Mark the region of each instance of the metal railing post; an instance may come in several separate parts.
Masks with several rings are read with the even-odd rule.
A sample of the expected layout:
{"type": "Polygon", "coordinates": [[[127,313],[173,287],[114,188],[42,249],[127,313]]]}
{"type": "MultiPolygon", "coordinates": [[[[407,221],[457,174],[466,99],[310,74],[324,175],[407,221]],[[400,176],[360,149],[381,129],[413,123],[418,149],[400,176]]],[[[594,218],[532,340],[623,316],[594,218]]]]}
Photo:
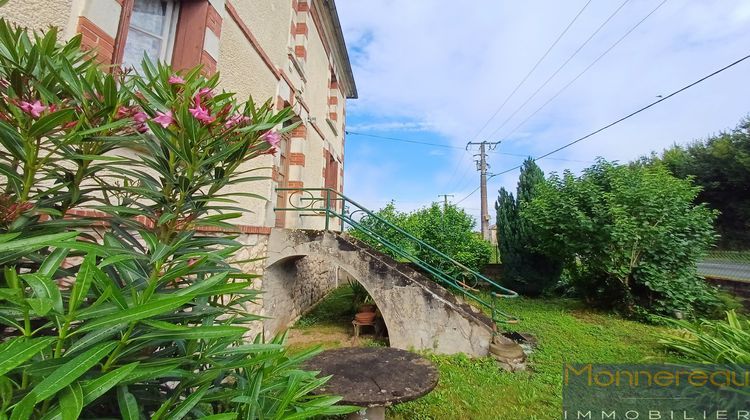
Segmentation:
{"type": "Polygon", "coordinates": [[[326,192],[325,217],[325,230],[327,231],[329,230],[330,216],[330,190],[326,188],[326,192]]]}

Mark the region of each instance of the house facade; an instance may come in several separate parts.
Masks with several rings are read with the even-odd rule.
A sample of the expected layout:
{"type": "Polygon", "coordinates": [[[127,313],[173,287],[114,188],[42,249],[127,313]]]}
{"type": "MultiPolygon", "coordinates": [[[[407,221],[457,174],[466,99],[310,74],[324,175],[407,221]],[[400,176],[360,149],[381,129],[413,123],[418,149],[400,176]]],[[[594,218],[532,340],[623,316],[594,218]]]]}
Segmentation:
{"type": "MultiPolygon", "coordinates": [[[[357,93],[334,0],[12,0],[0,10],[0,16],[30,29],[43,30],[55,25],[65,39],[81,34],[83,48],[96,51],[98,61],[105,66],[138,67],[143,54],[169,64],[179,70],[201,65],[206,74],[220,73],[220,88],[236,93],[241,101],[251,96],[257,102],[271,98],[278,109],[292,107],[297,127],[285,135],[277,154],[263,156],[248,163],[248,167],[264,167],[258,174],[270,179],[231,187],[238,191],[255,193],[270,200],[241,199],[240,205],[247,212],[235,223],[249,245],[262,245],[271,228],[322,229],[324,217],[296,212],[274,212],[274,207],[289,207],[289,194],[276,191],[278,187],[324,187],[343,191],[345,113],[346,98],[357,98],[357,93]]],[[[262,253],[262,249],[255,249],[252,254],[262,253]]]]}

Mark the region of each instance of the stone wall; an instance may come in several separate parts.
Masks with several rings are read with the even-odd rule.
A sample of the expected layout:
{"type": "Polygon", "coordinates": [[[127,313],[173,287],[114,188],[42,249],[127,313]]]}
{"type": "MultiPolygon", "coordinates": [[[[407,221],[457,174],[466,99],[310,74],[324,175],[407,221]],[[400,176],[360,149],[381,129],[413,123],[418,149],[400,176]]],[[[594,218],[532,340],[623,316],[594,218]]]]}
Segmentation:
{"type": "Polygon", "coordinates": [[[288,258],[278,262],[267,269],[264,276],[263,291],[263,309],[262,314],[270,318],[263,320],[263,329],[267,339],[291,326],[305,313],[313,307],[340,284],[338,270],[322,258],[313,255],[309,256],[288,258]]]}

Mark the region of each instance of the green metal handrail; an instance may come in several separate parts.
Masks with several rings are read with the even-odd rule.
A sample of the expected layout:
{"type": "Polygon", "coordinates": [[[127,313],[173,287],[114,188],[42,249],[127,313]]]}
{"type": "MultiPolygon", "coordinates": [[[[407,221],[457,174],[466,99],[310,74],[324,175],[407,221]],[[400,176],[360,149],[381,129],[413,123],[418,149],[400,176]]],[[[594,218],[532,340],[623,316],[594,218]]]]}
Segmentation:
{"type": "Polygon", "coordinates": [[[494,323],[508,323],[517,322],[516,318],[497,309],[496,298],[513,298],[519,296],[516,292],[499,285],[492,280],[458,262],[449,256],[422,241],[403,229],[391,223],[335,190],[328,188],[277,188],[277,191],[290,193],[287,201],[290,207],[275,207],[274,211],[295,211],[307,216],[325,216],[325,230],[331,230],[331,220],[336,219],[340,221],[339,230],[344,231],[345,224],[365,234],[394,254],[412,263],[435,278],[439,283],[456,291],[490,310],[494,323]],[[409,241],[418,249],[427,252],[440,261],[440,267],[424,261],[362,223],[363,218],[368,218],[375,224],[380,224],[393,232],[397,232],[401,238],[409,241]],[[472,290],[480,281],[488,285],[492,288],[489,302],[476,294],[472,290]],[[361,218],[355,219],[356,213],[361,213],[361,218]],[[355,211],[347,211],[353,207],[355,211]],[[295,198],[300,203],[295,203],[295,198]]]}

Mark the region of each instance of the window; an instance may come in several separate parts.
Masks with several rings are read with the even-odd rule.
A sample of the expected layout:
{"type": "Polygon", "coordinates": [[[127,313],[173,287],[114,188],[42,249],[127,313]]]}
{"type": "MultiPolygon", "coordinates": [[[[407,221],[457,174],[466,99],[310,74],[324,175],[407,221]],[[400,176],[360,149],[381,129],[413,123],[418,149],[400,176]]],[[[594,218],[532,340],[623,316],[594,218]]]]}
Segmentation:
{"type": "Polygon", "coordinates": [[[179,5],[172,0],[134,0],[132,12],[129,22],[127,36],[124,46],[122,63],[126,67],[139,68],[144,54],[154,61],[170,62],[173,49],[179,5]]]}

